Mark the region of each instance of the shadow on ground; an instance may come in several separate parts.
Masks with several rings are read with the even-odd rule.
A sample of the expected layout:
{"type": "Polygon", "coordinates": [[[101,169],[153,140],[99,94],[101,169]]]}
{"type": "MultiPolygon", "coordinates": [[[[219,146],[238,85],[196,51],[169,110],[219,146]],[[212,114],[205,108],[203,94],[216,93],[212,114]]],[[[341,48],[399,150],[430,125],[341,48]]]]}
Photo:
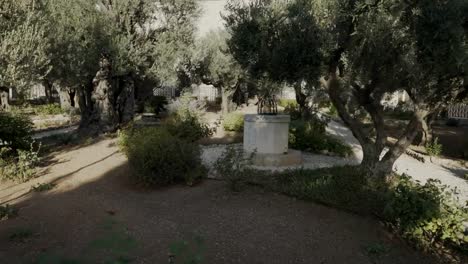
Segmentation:
{"type": "Polygon", "coordinates": [[[435,263],[428,257],[418,253],[391,237],[377,221],[291,198],[254,189],[250,189],[240,193],[231,193],[223,182],[207,180],[194,187],[178,186],[149,190],[136,187],[129,179],[130,171],[124,159],[115,156],[101,157],[96,153],[96,163],[83,165],[77,172],[64,174],[55,188],[45,193],[30,193],[14,204],[19,210],[19,217],[0,222],[0,263],[33,263],[40,260],[44,263],[61,263],[53,261],[66,260],[75,263],[102,263],[119,260],[123,263],[168,263],[169,245],[174,242],[187,240],[195,233],[204,239],[204,263],[266,263],[270,264],[299,263],[435,263]],[[116,164],[107,170],[98,169],[101,163],[116,164]],[[385,248],[376,256],[371,249],[376,247],[385,248]],[[25,239],[16,239],[18,234],[29,234],[25,239]],[[22,233],[17,230],[31,230],[22,233]]]}

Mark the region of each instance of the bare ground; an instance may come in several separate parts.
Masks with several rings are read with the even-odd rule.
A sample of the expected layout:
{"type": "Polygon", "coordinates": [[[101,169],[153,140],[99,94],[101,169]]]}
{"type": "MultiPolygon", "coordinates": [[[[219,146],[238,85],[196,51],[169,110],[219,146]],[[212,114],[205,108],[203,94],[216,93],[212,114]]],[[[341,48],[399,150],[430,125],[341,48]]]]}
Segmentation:
{"type": "Polygon", "coordinates": [[[194,187],[179,186],[150,191],[134,187],[128,179],[129,171],[125,157],[118,153],[113,140],[105,139],[95,144],[55,154],[55,163],[51,165],[42,177],[26,184],[0,186],[0,203],[8,202],[19,209],[19,217],[0,222],[0,263],[34,263],[40,256],[53,257],[63,256],[78,260],[90,260],[84,263],[101,263],[114,253],[108,248],[100,251],[95,249],[105,244],[115,248],[118,254],[126,254],[132,258],[132,263],[168,263],[168,248],[171,243],[189,239],[195,231],[205,242],[204,263],[364,263],[437,263],[428,257],[410,248],[400,241],[394,238],[374,219],[359,216],[255,189],[250,189],[240,193],[233,193],[227,189],[224,182],[208,180],[194,187]],[[28,192],[31,186],[40,182],[54,182],[58,185],[50,191],[41,193],[28,192]],[[20,230],[29,230],[29,235],[22,240],[14,236],[20,230]],[[111,223],[118,231],[110,231],[105,223],[111,223]],[[118,245],[123,239],[126,245],[118,245]]]}

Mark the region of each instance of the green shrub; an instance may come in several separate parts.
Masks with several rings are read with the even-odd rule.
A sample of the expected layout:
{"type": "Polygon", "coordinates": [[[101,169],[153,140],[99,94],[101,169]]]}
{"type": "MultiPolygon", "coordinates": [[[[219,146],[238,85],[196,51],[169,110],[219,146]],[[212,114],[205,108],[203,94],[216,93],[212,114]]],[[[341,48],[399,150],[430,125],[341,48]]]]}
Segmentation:
{"type": "Polygon", "coordinates": [[[318,202],[323,204],[356,212],[367,213],[372,212],[375,208],[379,208],[381,199],[378,197],[366,187],[366,179],[357,167],[348,166],[314,170],[298,169],[300,170],[289,170],[273,175],[274,181],[274,189],[282,193],[302,199],[318,202]]]}
{"type": "Polygon", "coordinates": [[[280,99],[279,98],[278,105],[285,108],[288,107],[293,107],[297,108],[299,107],[297,101],[294,99],[280,99]]]}
{"type": "Polygon", "coordinates": [[[35,151],[32,143],[29,150],[25,150],[17,149],[15,153],[11,148],[7,147],[0,148],[0,179],[6,180],[10,180],[18,182],[25,182],[35,177],[36,173],[36,167],[39,162],[39,153],[40,147],[35,151]]]}
{"type": "Polygon", "coordinates": [[[338,139],[332,136],[326,134],[326,128],[325,130],[326,123],[316,118],[311,118],[307,121],[299,120],[292,121],[290,125],[289,138],[289,146],[295,149],[306,151],[308,152],[321,153],[325,151],[331,152],[341,156],[349,156],[352,152],[351,148],[343,143],[338,139]]]}
{"type": "Polygon", "coordinates": [[[291,103],[284,106],[284,113],[290,115],[292,121],[293,120],[299,120],[302,118],[303,114],[300,109],[298,104],[296,103],[291,103]]]}
{"type": "Polygon", "coordinates": [[[213,130],[206,123],[202,121],[201,117],[196,113],[187,109],[179,111],[174,115],[167,121],[166,126],[167,130],[173,135],[191,142],[194,142],[200,139],[211,136],[213,134],[213,130]]]}
{"type": "Polygon", "coordinates": [[[202,166],[200,156],[200,148],[194,144],[172,135],[166,130],[162,128],[147,127],[147,128],[134,129],[126,132],[122,132],[120,137],[122,142],[119,144],[128,158],[130,166],[134,172],[133,176],[137,182],[147,186],[157,186],[166,185],[183,182],[189,185],[193,185],[206,175],[206,169],[202,166]]]}
{"type": "Polygon", "coordinates": [[[246,156],[242,148],[237,148],[230,145],[224,152],[221,156],[216,162],[214,167],[217,173],[224,179],[228,182],[229,188],[233,191],[241,191],[243,186],[247,183],[247,179],[250,175],[251,170],[248,166],[252,164],[253,152],[250,156],[246,156]]]}
{"type": "Polygon", "coordinates": [[[157,115],[158,115],[162,112],[165,111],[168,104],[167,98],[164,96],[151,96],[144,104],[144,111],[148,113],[153,113],[157,115]]]}
{"type": "Polygon", "coordinates": [[[233,112],[235,113],[230,113],[225,116],[223,122],[223,126],[225,131],[232,131],[239,132],[243,132],[244,124],[244,114],[240,113],[237,113],[233,112]]]}
{"type": "Polygon", "coordinates": [[[34,110],[35,114],[40,115],[57,115],[65,113],[65,111],[61,108],[60,104],[47,104],[45,105],[41,105],[34,107],[34,110]]]}
{"type": "Polygon", "coordinates": [[[428,143],[427,143],[425,147],[428,155],[432,157],[435,156],[437,157],[438,156],[441,154],[443,146],[442,145],[438,143],[438,138],[435,138],[432,142],[428,143]]]}
{"type": "Polygon", "coordinates": [[[447,187],[440,184],[440,181],[430,179],[423,185],[417,182],[414,182],[408,177],[404,175],[400,178],[396,187],[391,192],[384,209],[384,215],[387,221],[393,224],[404,236],[422,247],[435,249],[440,244],[447,246],[455,247],[464,250],[468,250],[468,237],[465,232],[464,222],[468,220],[468,209],[459,205],[453,198],[453,192],[447,191],[447,187]]]}
{"type": "Polygon", "coordinates": [[[0,146],[2,145],[10,147],[14,150],[19,149],[27,149],[29,146],[31,141],[31,137],[33,129],[33,125],[29,118],[25,116],[21,115],[14,115],[6,113],[0,113],[0,146]]]}

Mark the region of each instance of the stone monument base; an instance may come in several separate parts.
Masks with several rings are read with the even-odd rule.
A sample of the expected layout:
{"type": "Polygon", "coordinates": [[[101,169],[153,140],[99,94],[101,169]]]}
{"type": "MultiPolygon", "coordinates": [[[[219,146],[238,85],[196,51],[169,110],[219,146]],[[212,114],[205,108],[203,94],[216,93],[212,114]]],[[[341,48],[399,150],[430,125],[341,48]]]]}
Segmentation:
{"type": "Polygon", "coordinates": [[[302,164],[302,155],[301,151],[293,150],[289,149],[287,153],[281,154],[271,154],[259,153],[255,153],[252,158],[252,162],[254,166],[277,167],[282,167],[298,165],[302,164]]]}

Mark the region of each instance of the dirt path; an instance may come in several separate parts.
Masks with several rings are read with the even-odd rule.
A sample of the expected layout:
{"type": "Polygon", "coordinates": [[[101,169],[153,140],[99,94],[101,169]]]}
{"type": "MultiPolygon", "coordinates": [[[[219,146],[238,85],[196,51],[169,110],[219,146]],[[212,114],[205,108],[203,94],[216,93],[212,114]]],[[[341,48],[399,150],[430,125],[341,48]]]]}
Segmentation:
{"type": "Polygon", "coordinates": [[[168,263],[168,248],[171,243],[189,239],[195,231],[204,241],[204,263],[367,263],[431,263],[428,259],[391,238],[376,221],[325,207],[258,190],[249,190],[236,194],[227,190],[223,182],[208,180],[193,188],[180,186],[151,191],[141,191],[128,182],[129,171],[124,157],[118,153],[113,140],[106,139],[92,145],[57,154],[57,163],[51,166],[47,174],[34,182],[8,188],[2,185],[1,202],[7,201],[19,208],[19,217],[0,222],[0,263],[30,263],[42,257],[43,263],[61,263],[52,261],[64,260],[64,256],[78,261],[72,263],[104,263],[103,260],[124,255],[130,256],[134,263],[168,263]],[[38,181],[43,182],[55,181],[58,185],[49,192],[22,194],[38,181]],[[368,256],[375,251],[378,256],[368,256]]]}

